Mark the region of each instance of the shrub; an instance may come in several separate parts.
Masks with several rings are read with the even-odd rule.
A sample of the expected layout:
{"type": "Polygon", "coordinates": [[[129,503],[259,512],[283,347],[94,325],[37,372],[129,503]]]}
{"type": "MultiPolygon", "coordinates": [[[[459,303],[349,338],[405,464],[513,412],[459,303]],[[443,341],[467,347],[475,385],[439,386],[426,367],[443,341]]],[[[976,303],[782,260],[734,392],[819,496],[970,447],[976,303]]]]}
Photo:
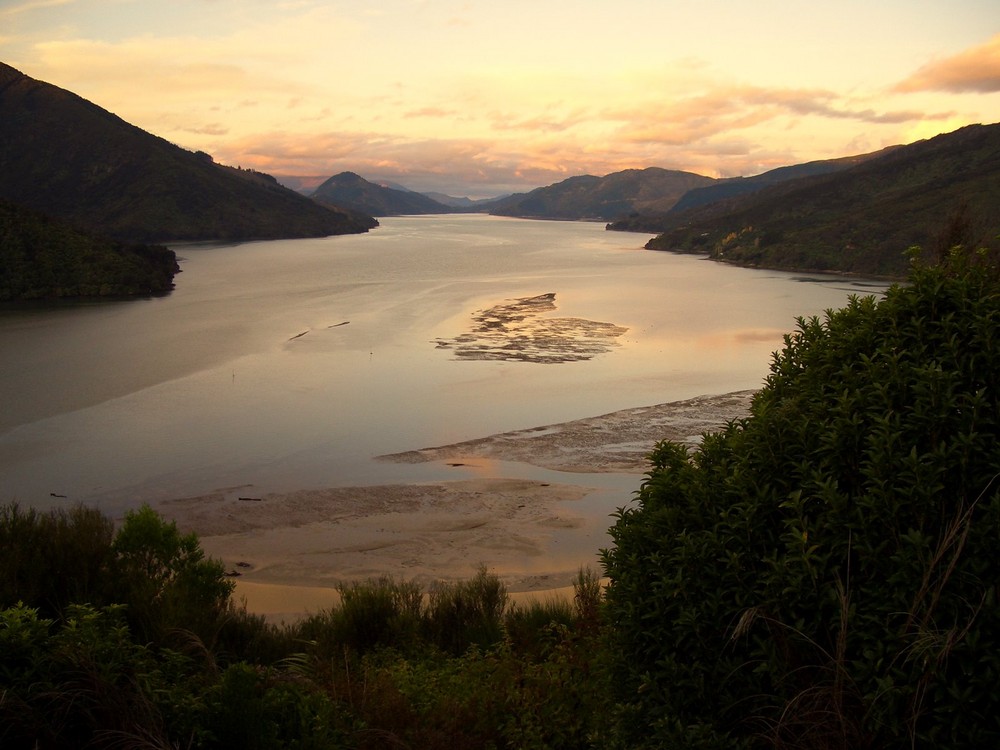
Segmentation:
{"type": "Polygon", "coordinates": [[[504,619],[504,628],[512,650],[526,656],[542,650],[548,645],[546,635],[552,627],[570,628],[575,620],[571,604],[567,600],[553,598],[545,601],[533,601],[527,604],[514,604],[508,610],[504,619]]]}
{"type": "Polygon", "coordinates": [[[42,513],[30,508],[25,510],[14,502],[0,507],[0,599],[0,607],[11,606],[21,602],[40,609],[47,616],[61,616],[64,609],[71,603],[109,603],[110,596],[108,571],[112,556],[111,543],[114,531],[113,523],[96,509],[79,506],[42,513]]]}
{"type": "Polygon", "coordinates": [[[221,624],[221,619],[229,605],[229,598],[234,586],[233,582],[225,577],[224,567],[219,562],[205,557],[195,534],[181,534],[173,522],[167,522],[147,505],[126,514],[122,525],[111,546],[115,556],[115,571],[122,579],[122,602],[128,605],[129,618],[135,628],[148,639],[160,641],[173,629],[189,630],[205,641],[212,640],[221,624]]]}
{"type": "Polygon", "coordinates": [[[426,623],[430,639],[441,648],[455,655],[459,655],[472,646],[487,648],[499,642],[503,637],[503,621],[509,598],[506,588],[496,575],[489,573],[483,565],[473,578],[448,584],[440,584],[430,591],[426,623]]]}
{"type": "Polygon", "coordinates": [[[61,623],[38,618],[38,610],[21,606],[0,611],[0,744],[6,748],[69,747],[96,747],[113,745],[116,740],[141,733],[147,740],[164,739],[165,733],[159,711],[148,696],[160,687],[149,649],[134,644],[119,607],[96,608],[85,605],[68,605],[61,623]]]}
{"type": "Polygon", "coordinates": [[[406,650],[416,643],[420,626],[423,596],[419,587],[411,582],[397,582],[387,575],[378,578],[342,584],[338,589],[341,599],[339,605],[310,616],[293,628],[296,639],[313,643],[315,654],[323,659],[340,659],[345,649],[362,654],[377,648],[390,648],[406,650]]]}
{"type": "Polygon", "coordinates": [[[307,750],[335,750],[347,746],[346,739],[351,724],[327,696],[308,682],[271,669],[251,666],[245,663],[236,663],[228,667],[206,696],[205,716],[201,728],[201,746],[223,750],[228,748],[265,749],[286,747],[307,750]]]}
{"type": "Polygon", "coordinates": [[[1000,345],[1000,286],[994,266],[957,252],[938,267],[914,266],[908,285],[892,287],[883,300],[852,298],[845,308],[802,321],[788,337],[747,417],[706,438],[693,454],[669,441],[658,445],[635,505],[619,511],[604,561],[611,583],[608,591],[620,740],[629,747],[986,747],[1000,743],[1000,602],[1000,345]]]}

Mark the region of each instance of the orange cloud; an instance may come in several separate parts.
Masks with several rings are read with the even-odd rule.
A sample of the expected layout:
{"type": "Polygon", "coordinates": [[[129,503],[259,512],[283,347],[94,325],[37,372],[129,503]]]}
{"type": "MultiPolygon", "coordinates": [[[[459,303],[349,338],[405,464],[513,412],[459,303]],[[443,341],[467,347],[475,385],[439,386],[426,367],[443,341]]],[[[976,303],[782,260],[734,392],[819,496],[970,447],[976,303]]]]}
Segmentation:
{"type": "Polygon", "coordinates": [[[698,96],[608,114],[609,119],[625,121],[619,133],[622,138],[632,142],[650,142],[668,145],[688,145],[719,134],[741,130],[764,124],[783,116],[814,116],[835,120],[853,120],[875,124],[898,124],[916,121],[947,119],[953,113],[929,113],[913,110],[878,111],[869,107],[856,107],[833,92],[816,89],[790,89],[747,86],[726,86],[698,96]]]}
{"type": "Polygon", "coordinates": [[[407,111],[402,116],[406,118],[452,118],[457,117],[463,114],[460,110],[446,108],[435,106],[429,106],[407,111]]]}
{"type": "Polygon", "coordinates": [[[953,93],[993,93],[1000,92],[1000,33],[984,44],[967,50],[954,56],[929,63],[920,68],[912,75],[894,87],[894,91],[908,93],[920,91],[941,91],[953,93]]]}

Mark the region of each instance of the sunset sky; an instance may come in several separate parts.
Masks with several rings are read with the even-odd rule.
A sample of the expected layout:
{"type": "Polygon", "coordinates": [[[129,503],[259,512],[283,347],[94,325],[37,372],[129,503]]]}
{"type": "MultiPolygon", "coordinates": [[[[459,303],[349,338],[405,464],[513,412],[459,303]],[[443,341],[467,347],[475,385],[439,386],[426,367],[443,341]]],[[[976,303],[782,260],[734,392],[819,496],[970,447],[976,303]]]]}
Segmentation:
{"type": "Polygon", "coordinates": [[[571,176],[656,166],[715,176],[752,175],[778,166],[861,153],[950,131],[969,123],[1000,123],[1000,2],[993,0],[841,0],[835,3],[721,0],[371,0],[0,0],[0,60],[31,76],[77,93],[134,124],[188,149],[209,151],[219,162],[285,175],[324,177],[346,170],[420,190],[483,197],[550,184],[571,176]]]}

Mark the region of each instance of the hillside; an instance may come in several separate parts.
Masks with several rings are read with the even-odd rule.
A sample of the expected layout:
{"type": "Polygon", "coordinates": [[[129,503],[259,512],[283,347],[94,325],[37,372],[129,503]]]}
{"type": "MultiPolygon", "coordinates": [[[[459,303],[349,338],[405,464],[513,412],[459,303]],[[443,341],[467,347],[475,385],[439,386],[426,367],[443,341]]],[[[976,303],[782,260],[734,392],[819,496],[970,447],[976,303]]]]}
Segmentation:
{"type": "Polygon", "coordinates": [[[490,211],[490,214],[528,218],[610,220],[636,212],[664,213],[690,190],[714,183],[714,179],[687,172],[651,167],[643,170],[631,169],[599,177],[588,175],[573,177],[553,185],[536,189],[526,194],[512,196],[490,211]]]}
{"type": "Polygon", "coordinates": [[[636,212],[610,223],[607,228],[616,231],[662,232],[674,225],[672,217],[681,212],[758,192],[769,186],[802,178],[833,173],[858,165],[876,154],[866,154],[827,160],[820,160],[794,165],[780,167],[754,176],[719,179],[705,186],[691,189],[664,213],[636,212]]]}
{"type": "Polygon", "coordinates": [[[379,185],[348,171],[333,176],[321,184],[312,194],[312,199],[322,204],[340,206],[375,216],[382,216],[448,213],[455,209],[422,194],[379,185]]]}
{"type": "Polygon", "coordinates": [[[103,297],[159,294],[169,291],[178,266],[174,252],[162,246],[130,245],[85,234],[60,221],[31,210],[0,200],[0,301],[69,297],[103,297]]]}
{"type": "Polygon", "coordinates": [[[785,269],[848,272],[895,277],[904,276],[908,266],[907,249],[916,245],[933,254],[955,244],[992,245],[1000,234],[1000,124],[971,126],[927,140],[891,149],[850,168],[830,174],[803,178],[772,185],[749,196],[741,196],[670,215],[665,231],[647,244],[650,249],[697,253],[739,265],[785,269]]]}
{"type": "Polygon", "coordinates": [[[33,79],[0,62],[0,197],[67,221],[84,230],[127,241],[153,242],[215,239],[236,240],[316,236],[363,232],[378,224],[369,216],[322,206],[282,186],[268,175],[217,165],[208,154],[189,152],[146,132],[70,92],[33,79]]]}

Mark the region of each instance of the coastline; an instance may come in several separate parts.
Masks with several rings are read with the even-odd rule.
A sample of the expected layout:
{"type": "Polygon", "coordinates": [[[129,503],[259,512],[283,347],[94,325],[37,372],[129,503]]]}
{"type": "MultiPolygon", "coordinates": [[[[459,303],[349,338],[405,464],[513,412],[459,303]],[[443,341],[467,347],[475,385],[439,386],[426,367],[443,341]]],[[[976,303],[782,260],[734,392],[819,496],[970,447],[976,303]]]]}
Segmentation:
{"type": "Polygon", "coordinates": [[[656,442],[667,438],[694,447],[703,435],[747,414],[753,391],[743,391],[618,411],[580,420],[493,435],[479,439],[378,457],[392,463],[442,462],[464,474],[463,478],[438,482],[306,489],[246,498],[247,488],[226,488],[204,495],[160,502],[156,509],[186,532],[196,532],[207,555],[221,560],[236,582],[236,600],[273,621],[294,619],[337,603],[337,585],[384,576],[416,582],[423,587],[471,577],[482,564],[499,576],[514,597],[566,596],[580,568],[599,569],[599,549],[608,544],[609,515],[629,502],[647,468],[647,457],[656,442]],[[527,477],[533,466],[547,471],[545,478],[527,477]]]}

